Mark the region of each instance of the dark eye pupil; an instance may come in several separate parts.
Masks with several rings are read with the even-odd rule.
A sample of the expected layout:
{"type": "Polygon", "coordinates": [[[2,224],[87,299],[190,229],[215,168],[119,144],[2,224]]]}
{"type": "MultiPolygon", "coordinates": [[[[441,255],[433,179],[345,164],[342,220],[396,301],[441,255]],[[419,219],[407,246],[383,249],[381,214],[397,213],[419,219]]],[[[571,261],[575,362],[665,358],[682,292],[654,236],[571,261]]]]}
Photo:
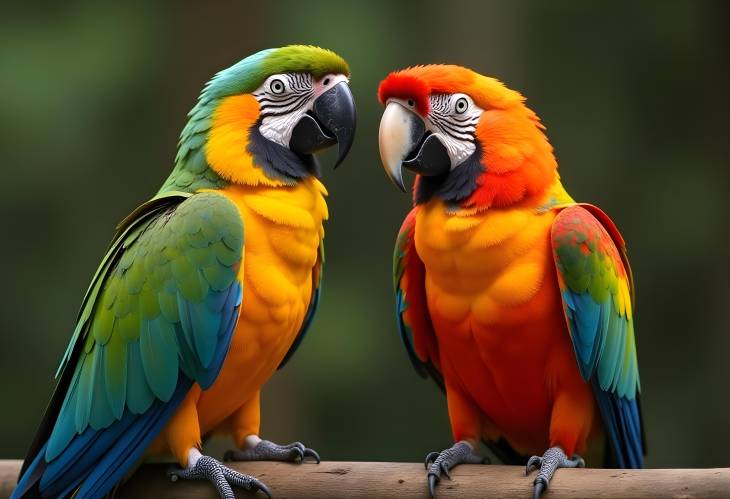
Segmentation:
{"type": "Polygon", "coordinates": [[[456,104],[456,108],[457,112],[463,112],[466,110],[467,106],[467,104],[465,100],[463,99],[459,99],[456,104]]]}

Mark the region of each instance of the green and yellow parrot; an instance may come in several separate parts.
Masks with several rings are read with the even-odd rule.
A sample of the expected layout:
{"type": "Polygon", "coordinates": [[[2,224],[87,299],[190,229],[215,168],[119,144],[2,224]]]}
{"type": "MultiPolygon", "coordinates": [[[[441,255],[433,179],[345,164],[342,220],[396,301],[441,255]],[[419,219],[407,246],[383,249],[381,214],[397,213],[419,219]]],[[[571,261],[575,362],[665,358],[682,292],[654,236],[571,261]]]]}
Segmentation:
{"type": "Polygon", "coordinates": [[[232,486],[270,494],[264,484],[201,453],[201,440],[213,432],[230,433],[238,449],[227,453],[227,459],[300,461],[309,456],[319,461],[317,453],[300,443],[278,445],[259,437],[261,386],[290,358],[306,333],[317,307],[323,259],[323,223],[328,217],[325,188],[317,178],[319,171],[313,152],[338,144],[340,164],[352,146],[356,119],[347,63],[333,52],[310,45],[263,50],[216,74],[205,86],[181,134],[174,169],[156,196],[133,211],[119,226],[83,300],[76,327],[58,371],[58,385],[24,463],[13,497],[101,497],[109,492],[148,455],[171,452],[181,466],[170,472],[172,479],[205,479],[213,483],[222,497],[233,498],[232,486]]]}

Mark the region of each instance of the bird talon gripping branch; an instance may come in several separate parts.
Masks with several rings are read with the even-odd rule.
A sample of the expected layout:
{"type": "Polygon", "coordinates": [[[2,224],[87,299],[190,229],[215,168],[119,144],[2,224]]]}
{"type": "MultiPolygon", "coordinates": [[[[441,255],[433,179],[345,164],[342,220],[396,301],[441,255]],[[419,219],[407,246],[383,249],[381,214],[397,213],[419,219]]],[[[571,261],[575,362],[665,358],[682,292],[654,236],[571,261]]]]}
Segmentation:
{"type": "Polygon", "coordinates": [[[546,451],[542,456],[531,456],[526,467],[526,475],[528,475],[533,471],[538,469],[540,470],[534,481],[534,493],[535,497],[539,497],[543,491],[548,489],[550,481],[558,468],[567,468],[584,467],[586,462],[579,456],[575,455],[569,460],[560,447],[552,447],[546,451]]]}
{"type": "Polygon", "coordinates": [[[224,457],[224,461],[283,461],[303,463],[307,457],[311,457],[318,464],[321,460],[318,453],[312,449],[306,447],[300,441],[285,445],[276,444],[267,440],[261,440],[258,444],[245,450],[230,450],[225,453],[224,457]]]}

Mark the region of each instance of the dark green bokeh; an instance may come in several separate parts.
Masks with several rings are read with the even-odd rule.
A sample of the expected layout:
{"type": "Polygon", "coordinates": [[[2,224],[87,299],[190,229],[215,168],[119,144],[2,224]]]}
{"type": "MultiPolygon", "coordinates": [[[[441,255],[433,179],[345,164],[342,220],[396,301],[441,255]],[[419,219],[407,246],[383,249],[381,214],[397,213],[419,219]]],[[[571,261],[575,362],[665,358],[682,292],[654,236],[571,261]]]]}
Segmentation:
{"type": "Polygon", "coordinates": [[[360,119],[355,147],[340,171],[325,173],[330,209],[323,301],[311,334],[289,366],[272,380],[264,393],[263,436],[283,443],[300,438],[330,460],[421,460],[426,452],[451,443],[445,401],[435,387],[414,375],[395,331],[391,285],[391,253],[395,235],[410,202],[389,183],[379,164],[376,133],[381,110],[376,98],[377,82],[394,68],[429,62],[454,62],[497,77],[524,93],[545,124],[558,156],[564,183],[575,198],[599,204],[614,218],[627,238],[637,283],[637,329],[650,466],[727,466],[730,443],[729,330],[730,281],[725,256],[728,243],[729,74],[728,69],[728,4],[721,2],[643,2],[614,4],[567,2],[287,2],[228,3],[228,5],[77,2],[49,3],[39,10],[4,8],[0,24],[0,152],[2,175],[0,259],[2,263],[0,385],[3,403],[0,457],[22,457],[50,393],[53,371],[68,340],[79,302],[118,219],[155,192],[170,170],[178,132],[202,85],[213,73],[258,50],[293,43],[317,44],[334,50],[349,60],[360,119]]]}

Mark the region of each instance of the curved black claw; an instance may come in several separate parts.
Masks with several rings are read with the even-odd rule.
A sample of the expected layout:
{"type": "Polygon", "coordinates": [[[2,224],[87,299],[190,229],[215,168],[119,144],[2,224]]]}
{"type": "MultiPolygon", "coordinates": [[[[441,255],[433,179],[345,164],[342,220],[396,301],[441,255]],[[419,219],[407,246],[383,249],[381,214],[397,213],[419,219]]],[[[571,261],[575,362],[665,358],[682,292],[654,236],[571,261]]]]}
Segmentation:
{"type": "Polygon", "coordinates": [[[539,499],[544,490],[546,490],[547,486],[547,484],[546,484],[541,480],[536,479],[534,484],[533,493],[533,499],[539,499]]]}
{"type": "Polygon", "coordinates": [[[231,486],[239,487],[251,492],[261,491],[271,498],[271,492],[265,484],[253,477],[231,469],[209,456],[201,456],[196,463],[195,466],[183,469],[181,468],[173,468],[168,471],[168,475],[171,481],[175,482],[179,479],[194,480],[208,480],[215,486],[219,494],[222,499],[236,499],[231,486]]]}
{"type": "Polygon", "coordinates": [[[428,481],[429,493],[430,497],[434,497],[435,491],[435,487],[439,480],[439,478],[435,475],[429,474],[428,477],[428,481]]]}
{"type": "Polygon", "coordinates": [[[424,463],[425,468],[428,469],[429,465],[430,465],[437,459],[441,452],[433,451],[426,455],[426,457],[424,463]]]}
{"type": "Polygon", "coordinates": [[[533,499],[538,499],[544,491],[548,489],[550,481],[557,469],[562,468],[566,468],[585,467],[585,462],[580,456],[575,455],[569,460],[563,450],[559,447],[552,447],[545,452],[542,456],[531,456],[526,466],[526,476],[536,469],[540,470],[533,483],[533,499]]]}
{"type": "Polygon", "coordinates": [[[428,481],[429,494],[432,498],[435,492],[435,488],[443,475],[450,479],[449,471],[459,464],[483,464],[486,460],[475,453],[471,445],[465,441],[460,441],[453,445],[452,447],[441,452],[432,452],[427,455],[425,461],[425,466],[428,471],[427,477],[428,481]]]}
{"type": "Polygon", "coordinates": [[[285,445],[279,445],[267,440],[262,440],[255,446],[245,450],[230,450],[224,453],[224,461],[275,461],[298,462],[304,462],[307,457],[311,457],[318,464],[322,461],[317,452],[310,448],[305,447],[300,441],[285,445]]]}

